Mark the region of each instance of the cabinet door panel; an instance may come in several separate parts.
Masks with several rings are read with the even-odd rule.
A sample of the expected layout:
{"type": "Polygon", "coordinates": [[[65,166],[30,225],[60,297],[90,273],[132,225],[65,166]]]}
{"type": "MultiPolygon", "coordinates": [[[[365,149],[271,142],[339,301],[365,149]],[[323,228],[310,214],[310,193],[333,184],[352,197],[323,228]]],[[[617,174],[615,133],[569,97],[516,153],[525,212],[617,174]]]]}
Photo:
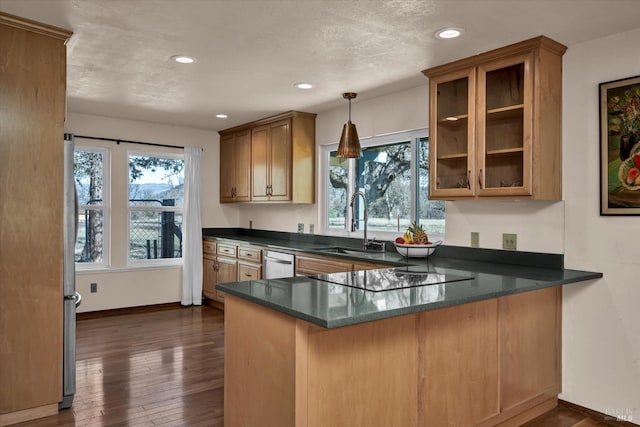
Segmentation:
{"type": "Polygon", "coordinates": [[[235,184],[235,168],[234,151],[233,147],[234,141],[233,135],[225,135],[220,138],[220,202],[229,202],[233,201],[233,188],[235,184]]]}
{"type": "Polygon", "coordinates": [[[475,69],[472,68],[446,76],[432,79],[430,85],[431,92],[436,95],[431,97],[430,127],[432,131],[430,142],[430,165],[434,179],[430,179],[430,195],[437,197],[453,196],[457,197],[472,196],[478,184],[475,177],[475,69]]]}
{"type": "Polygon", "coordinates": [[[216,281],[215,258],[206,256],[203,256],[203,295],[208,298],[212,299],[216,299],[216,292],[215,287],[216,281]]]}
{"type": "Polygon", "coordinates": [[[269,185],[268,168],[268,160],[269,141],[270,137],[269,132],[269,125],[252,129],[252,200],[268,200],[268,195],[267,186],[269,185]]]}
{"type": "Polygon", "coordinates": [[[234,148],[235,182],[235,201],[250,201],[251,151],[251,135],[249,131],[245,131],[235,135],[234,148]]]}
{"type": "Polygon", "coordinates": [[[532,123],[532,88],[531,55],[521,55],[495,61],[478,67],[478,174],[480,182],[479,195],[532,195],[531,171],[532,159],[531,141],[532,123]]]}
{"type": "Polygon", "coordinates": [[[270,200],[290,200],[291,174],[291,139],[290,120],[285,120],[274,124],[270,126],[270,151],[269,155],[270,159],[270,200]]]}
{"type": "MultiPolygon", "coordinates": [[[[237,282],[237,262],[235,259],[220,257],[216,259],[218,268],[217,275],[217,283],[237,282]]],[[[216,290],[216,296],[218,301],[223,302],[224,300],[224,293],[216,290]]]]}

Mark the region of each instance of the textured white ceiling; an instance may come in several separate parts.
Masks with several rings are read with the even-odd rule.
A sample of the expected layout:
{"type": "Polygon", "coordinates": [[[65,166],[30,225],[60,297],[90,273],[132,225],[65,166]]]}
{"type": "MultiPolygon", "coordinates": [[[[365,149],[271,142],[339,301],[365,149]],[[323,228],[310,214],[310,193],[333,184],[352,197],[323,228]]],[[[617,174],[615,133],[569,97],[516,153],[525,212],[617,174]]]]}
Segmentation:
{"type": "Polygon", "coordinates": [[[70,111],[218,130],[291,109],[318,112],[344,104],[341,94],[346,91],[358,92],[357,101],[427,83],[420,70],[539,35],[546,35],[568,46],[612,34],[640,27],[640,0],[0,0],[0,10],[71,30],[75,32],[68,45],[68,107],[70,111]],[[464,27],[466,33],[457,40],[439,40],[433,37],[435,30],[447,26],[464,27]],[[182,65],[169,60],[174,54],[188,54],[199,58],[195,65],[182,65]],[[300,81],[311,82],[316,86],[306,92],[292,86],[300,81]],[[227,120],[215,119],[217,112],[230,115],[227,120]]]}

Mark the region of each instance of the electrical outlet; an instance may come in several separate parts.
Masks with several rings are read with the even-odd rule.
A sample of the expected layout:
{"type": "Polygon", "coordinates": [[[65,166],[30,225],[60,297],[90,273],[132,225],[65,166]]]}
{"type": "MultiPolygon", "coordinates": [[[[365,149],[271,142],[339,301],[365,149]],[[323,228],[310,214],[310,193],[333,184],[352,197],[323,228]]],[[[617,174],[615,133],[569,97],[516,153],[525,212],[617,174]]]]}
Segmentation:
{"type": "Polygon", "coordinates": [[[98,289],[97,288],[97,283],[91,283],[90,286],[90,292],[93,293],[97,293],[98,289]]]}
{"type": "Polygon", "coordinates": [[[503,233],[503,249],[508,250],[517,250],[517,234],[513,233],[503,233]]]}
{"type": "Polygon", "coordinates": [[[480,235],[479,237],[479,232],[471,232],[470,241],[471,247],[474,248],[479,248],[479,241],[480,235]]]}
{"type": "Polygon", "coordinates": [[[298,233],[304,233],[304,223],[298,223],[298,233]]]}
{"type": "Polygon", "coordinates": [[[314,224],[309,224],[309,232],[310,234],[314,234],[314,224]]]}

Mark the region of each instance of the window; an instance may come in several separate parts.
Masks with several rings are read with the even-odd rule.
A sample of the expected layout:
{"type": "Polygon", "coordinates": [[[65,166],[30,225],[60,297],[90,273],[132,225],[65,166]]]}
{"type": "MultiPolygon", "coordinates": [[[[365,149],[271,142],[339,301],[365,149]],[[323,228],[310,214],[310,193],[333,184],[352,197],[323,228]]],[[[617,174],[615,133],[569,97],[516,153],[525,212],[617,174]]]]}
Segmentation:
{"type": "Polygon", "coordinates": [[[74,152],[74,175],[78,200],[78,235],[75,248],[75,262],[87,265],[91,263],[96,264],[105,264],[106,242],[107,229],[108,195],[107,187],[109,182],[108,171],[108,158],[107,151],[102,148],[77,148],[74,152]]]}
{"type": "MultiPolygon", "coordinates": [[[[361,191],[366,195],[368,212],[368,231],[377,231],[376,235],[389,237],[404,232],[413,221],[419,222],[430,236],[444,236],[445,209],[443,201],[429,201],[428,196],[428,140],[426,130],[422,130],[366,139],[362,140],[362,157],[358,159],[344,159],[336,157],[336,145],[325,147],[325,156],[327,177],[326,182],[326,204],[325,227],[327,232],[349,233],[351,221],[350,200],[356,192],[361,191]]],[[[361,197],[355,197],[354,202],[357,230],[364,230],[364,207],[361,197]]]]}
{"type": "Polygon", "coordinates": [[[128,155],[129,167],[129,199],[128,203],[129,219],[129,260],[136,262],[147,260],[167,258],[182,258],[182,239],[184,180],[184,160],[182,156],[175,156],[163,153],[153,155],[137,153],[128,155]]]}

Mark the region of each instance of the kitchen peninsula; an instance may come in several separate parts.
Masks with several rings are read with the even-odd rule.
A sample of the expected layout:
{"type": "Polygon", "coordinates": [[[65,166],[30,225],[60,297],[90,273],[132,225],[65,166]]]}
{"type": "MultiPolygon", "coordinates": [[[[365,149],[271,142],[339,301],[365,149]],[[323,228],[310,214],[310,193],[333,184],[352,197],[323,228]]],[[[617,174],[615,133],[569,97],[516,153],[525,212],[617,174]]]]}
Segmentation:
{"type": "Polygon", "coordinates": [[[568,270],[549,262],[562,255],[505,253],[502,261],[489,262],[482,257],[496,251],[444,248],[428,259],[410,259],[382,269],[272,280],[257,280],[217,285],[225,294],[225,419],[226,425],[331,426],[419,426],[518,425],[554,407],[561,388],[561,311],[562,285],[603,277],[600,273],[568,270]],[[414,284],[416,270],[437,276],[434,284],[380,291],[376,283],[414,284]],[[512,258],[513,264],[504,264],[504,258],[512,258]],[[360,286],[366,281],[368,290],[360,286]]]}

